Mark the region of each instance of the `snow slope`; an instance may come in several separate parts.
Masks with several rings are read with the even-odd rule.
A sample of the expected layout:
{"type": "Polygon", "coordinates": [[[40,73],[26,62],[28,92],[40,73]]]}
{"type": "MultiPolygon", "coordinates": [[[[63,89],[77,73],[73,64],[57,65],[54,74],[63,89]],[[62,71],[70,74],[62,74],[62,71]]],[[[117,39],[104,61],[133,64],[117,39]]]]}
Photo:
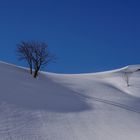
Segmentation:
{"type": "Polygon", "coordinates": [[[0,62],[0,140],[139,140],[140,138],[140,70],[139,72],[140,65],[133,65],[117,70],[92,74],[67,74],[41,73],[39,78],[35,79],[30,76],[27,69],[0,62]],[[127,87],[124,76],[124,71],[128,69],[134,71],[130,78],[130,86],[127,87]]]}

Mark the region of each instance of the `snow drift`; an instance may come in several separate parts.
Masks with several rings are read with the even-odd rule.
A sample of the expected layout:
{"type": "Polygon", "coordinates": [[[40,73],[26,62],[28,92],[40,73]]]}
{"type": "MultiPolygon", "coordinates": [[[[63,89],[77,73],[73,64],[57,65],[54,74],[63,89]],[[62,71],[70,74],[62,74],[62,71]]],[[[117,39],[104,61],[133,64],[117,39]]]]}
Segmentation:
{"type": "Polygon", "coordinates": [[[120,69],[106,72],[89,74],[58,74],[41,72],[38,79],[31,78],[33,77],[28,74],[28,70],[23,68],[1,62],[0,63],[0,140],[24,140],[22,139],[31,140],[101,140],[139,140],[140,136],[140,71],[140,65],[133,65],[120,69]],[[129,78],[130,85],[128,88],[124,79],[124,71],[128,69],[133,72],[129,78]]]}

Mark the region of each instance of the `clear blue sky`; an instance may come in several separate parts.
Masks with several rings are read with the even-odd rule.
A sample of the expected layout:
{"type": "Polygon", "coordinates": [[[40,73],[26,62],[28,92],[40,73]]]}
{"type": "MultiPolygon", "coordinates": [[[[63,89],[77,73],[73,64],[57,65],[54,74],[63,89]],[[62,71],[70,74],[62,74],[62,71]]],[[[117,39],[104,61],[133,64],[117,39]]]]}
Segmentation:
{"type": "Polygon", "coordinates": [[[89,72],[102,71],[121,67],[130,64],[136,64],[140,63],[140,0],[0,0],[0,60],[2,60],[20,65],[23,63],[17,61],[16,54],[15,56],[16,44],[23,40],[36,40],[48,43],[51,52],[57,55],[58,59],[55,64],[50,64],[47,70],[49,71],[61,73],[78,73],[89,72]]]}

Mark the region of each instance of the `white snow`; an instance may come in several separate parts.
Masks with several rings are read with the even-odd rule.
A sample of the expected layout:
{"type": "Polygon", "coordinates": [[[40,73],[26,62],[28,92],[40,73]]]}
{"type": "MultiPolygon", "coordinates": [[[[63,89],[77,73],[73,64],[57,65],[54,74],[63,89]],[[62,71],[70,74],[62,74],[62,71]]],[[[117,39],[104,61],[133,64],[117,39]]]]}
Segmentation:
{"type": "Polygon", "coordinates": [[[108,72],[85,74],[58,74],[41,72],[38,79],[31,78],[33,77],[28,74],[28,70],[23,68],[1,62],[0,63],[0,140],[139,140],[140,138],[140,71],[137,71],[140,67],[139,65],[133,65],[120,69],[108,72]],[[124,74],[124,70],[130,68],[133,72],[130,78],[130,85],[128,88],[123,76],[124,74]]]}

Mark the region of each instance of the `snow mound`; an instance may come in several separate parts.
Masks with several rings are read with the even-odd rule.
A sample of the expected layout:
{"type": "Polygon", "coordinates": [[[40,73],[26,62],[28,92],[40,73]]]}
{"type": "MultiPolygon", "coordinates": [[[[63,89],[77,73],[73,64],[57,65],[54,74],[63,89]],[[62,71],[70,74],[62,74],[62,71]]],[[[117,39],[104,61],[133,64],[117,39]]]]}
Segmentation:
{"type": "Polygon", "coordinates": [[[128,66],[124,68],[126,70],[131,72],[140,71],[140,65],[128,65],[128,66]]]}
{"type": "Polygon", "coordinates": [[[41,72],[38,79],[35,79],[28,74],[28,70],[24,68],[2,62],[0,62],[0,140],[54,140],[107,140],[139,140],[140,121],[140,65],[131,65],[121,69],[101,73],[81,74],[58,74],[41,72]],[[131,86],[127,87],[124,77],[124,70],[128,69],[133,72],[129,80],[131,86]]]}

